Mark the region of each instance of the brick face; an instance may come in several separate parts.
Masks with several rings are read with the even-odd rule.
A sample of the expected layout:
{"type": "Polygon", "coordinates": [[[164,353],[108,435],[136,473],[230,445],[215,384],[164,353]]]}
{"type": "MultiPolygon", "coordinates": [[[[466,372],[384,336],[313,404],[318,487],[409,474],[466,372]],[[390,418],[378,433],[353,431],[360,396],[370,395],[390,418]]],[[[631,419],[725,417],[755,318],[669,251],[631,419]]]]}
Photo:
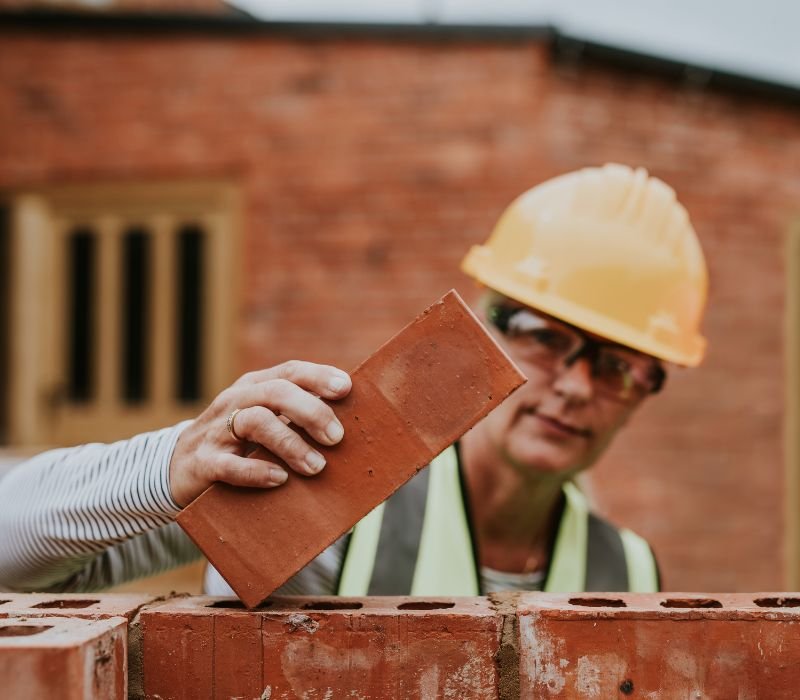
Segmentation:
{"type": "Polygon", "coordinates": [[[286,698],[338,697],[379,698],[426,698],[431,697],[496,698],[498,681],[495,659],[500,638],[501,623],[486,599],[468,598],[427,600],[396,598],[274,598],[258,611],[237,610],[234,599],[199,598],[171,601],[144,611],[139,618],[144,697],[153,698],[226,698],[236,696],[286,698]]]}
{"type": "Polygon", "coordinates": [[[15,28],[0,35],[0,189],[59,183],[225,176],[241,184],[245,202],[241,294],[230,301],[238,322],[236,354],[241,371],[296,357],[351,366],[449,286],[474,293],[456,266],[469,245],[483,240],[503,207],[517,194],[541,179],[587,164],[613,160],[643,165],[672,184],[690,211],[709,258],[712,286],[707,331],[711,343],[707,364],[696,372],[674,372],[663,395],[646,406],[596,470],[590,485],[602,511],[653,540],[669,588],[751,590],[783,586],[784,400],[784,242],[797,210],[800,119],[795,109],[744,97],[712,92],[594,65],[553,62],[549,44],[535,40],[463,40],[455,41],[307,38],[278,34],[82,32],[75,30],[43,33],[15,28]]]}
{"type": "Polygon", "coordinates": [[[57,697],[66,700],[123,700],[127,697],[126,620],[114,617],[96,620],[54,617],[30,618],[16,618],[0,619],[0,685],[4,697],[40,700],[57,697]]]}
{"type": "Polygon", "coordinates": [[[153,600],[154,596],[135,594],[115,594],[93,595],[89,593],[67,594],[54,594],[42,593],[30,594],[4,593],[0,592],[0,618],[17,616],[32,617],[75,617],[91,619],[102,619],[116,617],[132,619],[139,609],[153,600]]]}
{"type": "Polygon", "coordinates": [[[707,596],[694,594],[678,594],[674,596],[615,596],[606,604],[596,596],[522,596],[519,604],[521,697],[573,698],[654,697],[676,700],[680,698],[790,698],[796,696],[798,666],[790,661],[800,650],[793,629],[796,624],[796,611],[797,599],[786,600],[772,594],[707,596]]]}

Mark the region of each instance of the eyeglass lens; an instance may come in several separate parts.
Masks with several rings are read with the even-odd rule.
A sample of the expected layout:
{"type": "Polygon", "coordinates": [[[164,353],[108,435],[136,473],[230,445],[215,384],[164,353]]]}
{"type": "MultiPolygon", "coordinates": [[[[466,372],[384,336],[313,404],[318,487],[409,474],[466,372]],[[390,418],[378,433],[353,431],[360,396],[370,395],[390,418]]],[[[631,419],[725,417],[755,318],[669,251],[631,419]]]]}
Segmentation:
{"type": "Polygon", "coordinates": [[[489,315],[490,319],[512,343],[520,360],[531,362],[550,371],[555,371],[563,365],[570,365],[580,357],[585,357],[589,360],[595,386],[600,392],[620,398],[626,398],[638,393],[646,393],[657,389],[653,380],[653,364],[650,358],[639,357],[622,349],[601,344],[568,327],[539,316],[524,308],[491,307],[489,315]]]}

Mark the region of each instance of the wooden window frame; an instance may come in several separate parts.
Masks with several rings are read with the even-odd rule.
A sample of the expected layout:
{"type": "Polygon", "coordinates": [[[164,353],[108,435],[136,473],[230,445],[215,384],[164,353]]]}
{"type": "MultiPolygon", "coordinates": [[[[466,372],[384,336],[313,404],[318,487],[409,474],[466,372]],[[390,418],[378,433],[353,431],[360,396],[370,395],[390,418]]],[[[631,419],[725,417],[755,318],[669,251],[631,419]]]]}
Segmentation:
{"type": "Polygon", "coordinates": [[[45,446],[117,439],[196,415],[214,395],[231,381],[234,327],[239,295],[237,270],[240,233],[240,198],[237,187],[229,182],[208,180],[159,183],[128,183],[48,187],[11,194],[11,307],[9,315],[11,337],[8,436],[8,447],[45,446]],[[64,290],[64,243],[67,233],[83,223],[99,231],[99,276],[104,294],[112,290],[112,299],[100,299],[97,359],[98,403],[103,411],[83,410],[79,404],[69,404],[70,428],[66,433],[54,425],[57,408],[63,402],[65,321],[59,290],[64,290]],[[120,358],[118,329],[119,253],[123,232],[137,225],[146,227],[153,235],[154,290],[151,294],[154,332],[149,346],[152,359],[149,380],[152,398],[141,405],[122,406],[119,398],[120,358]],[[174,305],[169,294],[174,294],[174,246],[170,245],[181,225],[195,223],[205,231],[207,267],[203,287],[203,397],[197,403],[181,403],[173,398],[173,353],[174,305]]]}

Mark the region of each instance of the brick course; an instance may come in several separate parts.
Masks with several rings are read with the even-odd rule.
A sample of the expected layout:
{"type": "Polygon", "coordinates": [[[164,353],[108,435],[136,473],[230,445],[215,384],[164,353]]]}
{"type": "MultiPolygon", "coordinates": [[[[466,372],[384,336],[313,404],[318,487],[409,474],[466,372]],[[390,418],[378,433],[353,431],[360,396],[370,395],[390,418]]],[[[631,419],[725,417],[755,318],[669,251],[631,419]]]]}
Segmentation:
{"type": "MultiPolygon", "coordinates": [[[[800,678],[800,648],[795,631],[800,618],[800,595],[776,593],[714,594],[696,592],[663,594],[497,594],[488,598],[320,597],[274,597],[253,611],[234,598],[175,596],[146,605],[128,627],[125,617],[100,619],[11,617],[0,620],[0,686],[9,697],[120,697],[125,685],[125,630],[127,625],[130,666],[128,681],[131,698],[266,698],[281,700],[335,697],[370,698],[528,698],[685,697],[794,699],[800,678]]],[[[19,607],[32,608],[39,596],[18,596],[19,607]]],[[[109,609],[115,602],[99,595],[102,606],[109,609]]]]}

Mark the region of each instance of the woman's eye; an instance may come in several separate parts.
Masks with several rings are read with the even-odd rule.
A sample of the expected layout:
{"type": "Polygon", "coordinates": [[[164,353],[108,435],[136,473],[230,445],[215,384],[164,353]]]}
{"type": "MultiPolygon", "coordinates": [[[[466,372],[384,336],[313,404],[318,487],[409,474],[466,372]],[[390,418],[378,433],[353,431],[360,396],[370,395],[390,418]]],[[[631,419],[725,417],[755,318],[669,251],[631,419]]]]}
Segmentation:
{"type": "Polygon", "coordinates": [[[599,359],[599,369],[604,373],[613,373],[623,375],[630,373],[631,368],[630,364],[624,359],[618,356],[611,354],[602,354],[599,359]]]}
{"type": "Polygon", "coordinates": [[[563,334],[551,329],[540,329],[535,331],[530,331],[530,336],[539,344],[551,350],[562,351],[567,349],[570,345],[570,339],[563,334]]]}

